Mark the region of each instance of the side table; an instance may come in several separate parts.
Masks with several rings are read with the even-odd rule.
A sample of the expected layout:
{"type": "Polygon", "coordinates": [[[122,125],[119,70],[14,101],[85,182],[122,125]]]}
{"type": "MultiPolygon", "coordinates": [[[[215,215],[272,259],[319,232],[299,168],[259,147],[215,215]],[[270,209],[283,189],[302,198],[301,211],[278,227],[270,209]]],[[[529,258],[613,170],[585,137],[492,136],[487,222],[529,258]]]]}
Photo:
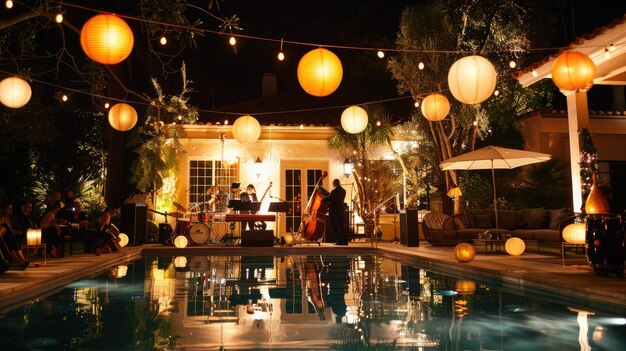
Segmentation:
{"type": "Polygon", "coordinates": [[[29,245],[25,244],[21,245],[21,249],[25,252],[26,256],[29,260],[30,262],[30,257],[37,257],[38,250],[42,250],[43,258],[43,264],[47,264],[47,258],[46,245],[47,244],[44,243],[37,245],[29,245]]]}
{"type": "Polygon", "coordinates": [[[573,244],[565,242],[562,242],[561,252],[562,254],[562,265],[565,266],[565,252],[566,248],[575,248],[576,252],[578,249],[579,248],[583,248],[586,256],[587,254],[587,245],[585,244],[573,244]]]}

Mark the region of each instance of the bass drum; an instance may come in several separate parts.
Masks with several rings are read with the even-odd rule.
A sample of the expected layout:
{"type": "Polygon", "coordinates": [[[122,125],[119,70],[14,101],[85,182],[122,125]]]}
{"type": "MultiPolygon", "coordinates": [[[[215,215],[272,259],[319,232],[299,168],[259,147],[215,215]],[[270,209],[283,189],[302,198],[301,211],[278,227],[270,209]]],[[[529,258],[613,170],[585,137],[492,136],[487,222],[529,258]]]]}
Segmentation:
{"type": "Polygon", "coordinates": [[[192,242],[197,245],[201,245],[205,244],[208,240],[210,236],[210,229],[206,224],[202,223],[195,223],[189,227],[189,236],[192,242]]]}

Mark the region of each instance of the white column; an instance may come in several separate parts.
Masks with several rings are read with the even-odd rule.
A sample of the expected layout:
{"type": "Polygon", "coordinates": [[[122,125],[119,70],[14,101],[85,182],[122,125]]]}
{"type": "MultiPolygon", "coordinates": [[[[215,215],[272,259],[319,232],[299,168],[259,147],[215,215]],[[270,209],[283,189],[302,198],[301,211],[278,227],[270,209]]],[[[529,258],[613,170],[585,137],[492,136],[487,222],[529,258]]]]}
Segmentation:
{"type": "Polygon", "coordinates": [[[567,99],[568,123],[569,145],[570,152],[573,208],[573,212],[581,212],[582,198],[580,172],[580,164],[579,166],[581,152],[578,132],[584,128],[588,128],[589,124],[589,118],[586,92],[568,92],[567,99]]]}

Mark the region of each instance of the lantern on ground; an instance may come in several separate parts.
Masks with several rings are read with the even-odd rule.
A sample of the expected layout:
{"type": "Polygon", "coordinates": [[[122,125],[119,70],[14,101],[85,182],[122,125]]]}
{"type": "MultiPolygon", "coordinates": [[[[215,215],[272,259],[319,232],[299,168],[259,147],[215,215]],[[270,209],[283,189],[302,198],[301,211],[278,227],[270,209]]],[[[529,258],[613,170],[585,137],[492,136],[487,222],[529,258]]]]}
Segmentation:
{"type": "Polygon", "coordinates": [[[111,126],[115,129],[119,131],[127,131],[133,128],[137,122],[138,119],[138,115],[135,109],[131,106],[127,104],[123,103],[118,103],[111,108],[108,113],[108,119],[111,126]]]}
{"type": "Polygon", "coordinates": [[[297,69],[297,76],[299,82],[304,91],[311,95],[321,97],[327,96],[334,92],[339,86],[341,82],[343,74],[343,70],[341,62],[335,54],[328,50],[321,48],[310,51],[304,55],[299,62],[297,69]]]}
{"type": "Polygon", "coordinates": [[[4,105],[11,108],[19,108],[27,104],[32,95],[32,91],[28,82],[21,78],[15,76],[6,78],[0,82],[0,102],[4,105]]]}
{"type": "Polygon", "coordinates": [[[422,101],[421,108],[422,113],[426,119],[433,122],[442,120],[448,115],[450,108],[450,104],[447,98],[443,95],[438,93],[433,94],[429,95],[422,101]]]}
{"type": "Polygon", "coordinates": [[[463,263],[467,263],[473,260],[475,256],[475,250],[474,246],[468,243],[461,243],[455,246],[454,251],[455,257],[459,262],[463,263]]]}
{"type": "Polygon", "coordinates": [[[519,238],[515,237],[508,239],[505,244],[505,249],[508,254],[514,256],[518,256],[522,254],[525,250],[525,244],[523,240],[519,238]]]}
{"type": "Polygon", "coordinates": [[[120,233],[119,236],[119,244],[121,247],[125,247],[129,242],[129,238],[126,234],[122,233],[120,233]]]}
{"type": "Polygon", "coordinates": [[[366,129],[368,122],[368,116],[366,111],[362,108],[358,106],[350,106],[344,110],[341,116],[341,124],[343,129],[347,132],[351,134],[357,134],[361,132],[366,129]]]}
{"type": "Polygon", "coordinates": [[[586,223],[573,223],[566,226],[563,230],[562,235],[564,240],[568,243],[573,244],[577,244],[581,245],[586,243],[586,223]]]}
{"type": "Polygon", "coordinates": [[[29,246],[41,245],[41,240],[42,234],[41,229],[29,229],[27,230],[26,239],[26,244],[29,246]]]}
{"type": "Polygon", "coordinates": [[[176,256],[174,260],[174,267],[177,268],[182,268],[186,267],[187,263],[187,258],[184,256],[176,256]]]}
{"type": "Polygon", "coordinates": [[[132,31],[126,22],[117,16],[109,14],[100,14],[91,18],[83,25],[80,35],[80,42],[84,52],[90,59],[103,64],[116,64],[126,59],[130,54],[133,48],[134,40],[132,31]]]}
{"type": "Polygon", "coordinates": [[[188,239],[184,236],[183,235],[179,235],[174,239],[174,243],[175,247],[180,248],[184,248],[186,247],[188,243],[188,239]]]}
{"type": "Polygon", "coordinates": [[[594,63],[587,55],[573,51],[569,51],[561,54],[557,57],[553,64],[551,72],[553,82],[560,90],[569,91],[585,91],[591,88],[596,74],[596,68],[594,63]]]}
{"type": "Polygon", "coordinates": [[[251,144],[255,142],[259,139],[261,131],[261,127],[259,122],[253,117],[248,115],[237,118],[232,127],[232,132],[234,137],[239,143],[244,144],[251,144]]]}
{"type": "Polygon", "coordinates": [[[475,104],[483,102],[491,96],[496,86],[497,74],[494,67],[486,58],[476,55],[472,55],[460,59],[455,62],[450,69],[448,75],[448,84],[450,91],[455,98],[459,101],[466,104],[475,104]]]}

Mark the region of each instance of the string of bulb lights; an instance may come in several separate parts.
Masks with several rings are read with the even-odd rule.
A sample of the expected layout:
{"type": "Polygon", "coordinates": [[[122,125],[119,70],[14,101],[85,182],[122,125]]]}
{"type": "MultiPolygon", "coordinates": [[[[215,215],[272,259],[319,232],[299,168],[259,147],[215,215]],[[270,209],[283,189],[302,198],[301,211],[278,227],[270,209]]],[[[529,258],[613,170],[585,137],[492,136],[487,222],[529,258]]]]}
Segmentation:
{"type": "MultiPolygon", "coordinates": [[[[118,15],[71,3],[59,3],[63,6],[72,7],[99,13],[86,21],[80,32],[80,44],[85,54],[94,61],[106,65],[116,64],[125,60],[131,53],[134,43],[133,32],[124,19],[132,20],[185,30],[220,35],[225,34],[217,31],[159,22],[126,15],[118,15]]],[[[333,93],[340,85],[343,75],[343,68],[338,56],[326,48],[353,50],[376,51],[379,58],[385,58],[384,50],[379,48],[317,44],[231,33],[229,39],[230,45],[236,45],[236,38],[245,38],[280,43],[279,61],[284,59],[283,43],[316,47],[301,58],[297,70],[298,81],[305,92],[313,96],[324,97],[333,93]]],[[[465,104],[478,104],[499,93],[496,89],[496,70],[489,60],[472,52],[449,50],[426,50],[384,49],[385,51],[437,54],[470,54],[457,60],[450,68],[448,79],[449,92],[458,101],[465,104]]],[[[573,51],[563,51],[555,61],[552,71],[552,79],[561,90],[584,91],[592,86],[595,73],[595,65],[589,57],[581,53],[573,51]],[[582,74],[571,74],[573,68],[582,74]]],[[[132,129],[137,121],[137,112],[127,102],[148,106],[149,102],[125,101],[39,81],[40,83],[75,92],[113,101],[124,101],[112,107],[109,113],[109,121],[114,128],[124,131],[132,129]],[[126,116],[110,116],[114,110],[126,116]],[[116,128],[115,123],[119,126],[123,119],[123,129],[116,128]]],[[[421,111],[425,118],[432,122],[440,121],[446,118],[450,109],[450,102],[440,91],[416,96],[409,96],[373,101],[360,104],[364,105],[411,98],[416,100],[415,107],[419,107],[419,99],[423,96],[421,111]]],[[[368,117],[364,109],[356,105],[335,106],[284,111],[260,112],[255,115],[264,115],[325,110],[346,107],[341,117],[341,126],[349,133],[356,134],[362,132],[368,124],[368,117]]],[[[0,84],[0,101],[8,107],[19,108],[27,103],[32,93],[28,84],[24,79],[15,76],[4,79],[0,84]]],[[[610,59],[611,52],[615,51],[615,46],[611,44],[605,47],[604,59],[610,59]]],[[[197,110],[203,112],[238,115],[243,113],[209,110],[197,110]]],[[[531,49],[527,50],[503,50],[487,52],[506,52],[537,51],[546,49],[531,49]]],[[[243,117],[258,123],[252,116],[246,115],[234,122],[233,131],[243,117]]],[[[59,12],[54,18],[57,23],[63,23],[63,15],[59,12]]],[[[164,36],[159,39],[162,45],[167,45],[167,38],[164,36]]],[[[9,0],[4,4],[9,9],[13,7],[13,2],[9,0]]],[[[512,59],[508,65],[513,69],[518,65],[512,59]]],[[[422,70],[426,67],[423,62],[418,62],[418,69],[422,70]]],[[[68,101],[68,95],[62,94],[61,101],[68,101]]],[[[531,74],[536,77],[537,72],[533,70],[531,74]]]]}

